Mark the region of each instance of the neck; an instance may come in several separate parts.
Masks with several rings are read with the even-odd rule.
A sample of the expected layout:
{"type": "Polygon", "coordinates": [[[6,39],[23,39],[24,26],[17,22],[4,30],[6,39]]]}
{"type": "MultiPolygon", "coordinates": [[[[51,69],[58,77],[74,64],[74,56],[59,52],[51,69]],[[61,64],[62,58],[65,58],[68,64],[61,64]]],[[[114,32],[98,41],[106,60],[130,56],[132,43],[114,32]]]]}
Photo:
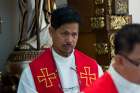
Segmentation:
{"type": "Polygon", "coordinates": [[[73,53],[61,53],[56,49],[52,47],[53,50],[59,55],[63,57],[68,57],[73,53]]]}

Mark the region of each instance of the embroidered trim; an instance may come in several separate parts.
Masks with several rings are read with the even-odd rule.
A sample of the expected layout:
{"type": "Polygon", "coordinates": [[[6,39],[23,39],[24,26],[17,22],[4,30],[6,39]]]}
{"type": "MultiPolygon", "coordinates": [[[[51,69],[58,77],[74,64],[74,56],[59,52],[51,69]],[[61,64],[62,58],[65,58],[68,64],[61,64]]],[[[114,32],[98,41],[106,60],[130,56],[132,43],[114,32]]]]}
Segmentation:
{"type": "Polygon", "coordinates": [[[54,73],[50,73],[49,75],[48,68],[42,68],[44,69],[40,69],[41,75],[37,76],[37,78],[40,84],[41,83],[45,83],[46,88],[52,87],[53,86],[52,79],[56,79],[56,74],[54,73]]]}
{"type": "Polygon", "coordinates": [[[91,73],[91,68],[89,67],[84,67],[84,72],[80,72],[80,77],[81,79],[85,79],[86,81],[86,86],[89,87],[93,82],[94,81],[96,80],[96,74],[95,73],[91,73]]]}

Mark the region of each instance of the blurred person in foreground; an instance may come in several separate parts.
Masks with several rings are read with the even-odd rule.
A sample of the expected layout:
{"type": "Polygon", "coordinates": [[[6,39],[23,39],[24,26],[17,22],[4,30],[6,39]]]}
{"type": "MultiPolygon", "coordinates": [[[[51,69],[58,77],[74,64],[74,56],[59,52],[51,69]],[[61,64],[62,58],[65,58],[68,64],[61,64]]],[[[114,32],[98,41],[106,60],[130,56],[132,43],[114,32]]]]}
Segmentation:
{"type": "Polygon", "coordinates": [[[85,89],[85,93],[140,93],[140,24],[130,24],[123,26],[122,29],[115,34],[114,44],[115,46],[115,55],[112,60],[112,62],[110,66],[108,71],[106,72],[105,73],[101,78],[94,82],[93,86],[85,89]]]}

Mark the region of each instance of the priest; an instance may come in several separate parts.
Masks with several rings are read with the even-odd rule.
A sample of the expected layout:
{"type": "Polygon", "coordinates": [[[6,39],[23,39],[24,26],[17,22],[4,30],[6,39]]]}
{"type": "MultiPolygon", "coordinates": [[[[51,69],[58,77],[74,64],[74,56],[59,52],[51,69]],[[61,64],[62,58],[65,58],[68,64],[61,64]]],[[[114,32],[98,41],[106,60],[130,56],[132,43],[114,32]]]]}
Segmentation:
{"type": "Polygon", "coordinates": [[[101,67],[97,64],[96,60],[93,59],[76,49],[74,49],[76,45],[78,38],[79,29],[80,21],[80,17],[78,13],[76,11],[69,7],[63,7],[53,11],[51,15],[51,25],[49,28],[50,34],[52,38],[53,44],[51,48],[49,48],[31,63],[29,65],[22,73],[18,89],[18,93],[79,93],[83,91],[83,89],[92,85],[96,79],[101,76],[103,72],[102,71],[101,67]]]}

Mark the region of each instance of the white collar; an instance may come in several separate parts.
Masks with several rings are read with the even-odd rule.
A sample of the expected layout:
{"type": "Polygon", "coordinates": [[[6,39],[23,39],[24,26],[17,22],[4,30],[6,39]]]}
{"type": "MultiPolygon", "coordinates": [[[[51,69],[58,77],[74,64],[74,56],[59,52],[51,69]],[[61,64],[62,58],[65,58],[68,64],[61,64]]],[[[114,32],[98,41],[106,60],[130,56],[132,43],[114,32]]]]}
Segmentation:
{"type": "Polygon", "coordinates": [[[75,62],[74,49],[73,51],[69,57],[64,57],[60,55],[52,48],[52,51],[53,55],[57,68],[57,69],[59,73],[60,80],[62,85],[63,90],[64,88],[63,92],[66,93],[78,93],[79,89],[77,74],[75,70],[71,69],[72,68],[74,68],[75,69],[76,65],[75,67],[75,62]],[[72,88],[75,87],[74,89],[72,88]]]}
{"type": "Polygon", "coordinates": [[[74,49],[70,56],[66,57],[64,57],[60,55],[52,48],[52,52],[54,57],[61,60],[65,60],[66,61],[71,59],[74,55],[74,49]]]}
{"type": "Polygon", "coordinates": [[[140,93],[140,85],[129,81],[127,80],[123,77],[114,69],[112,65],[111,64],[109,69],[110,70],[108,70],[114,82],[119,93],[140,93]]]}

